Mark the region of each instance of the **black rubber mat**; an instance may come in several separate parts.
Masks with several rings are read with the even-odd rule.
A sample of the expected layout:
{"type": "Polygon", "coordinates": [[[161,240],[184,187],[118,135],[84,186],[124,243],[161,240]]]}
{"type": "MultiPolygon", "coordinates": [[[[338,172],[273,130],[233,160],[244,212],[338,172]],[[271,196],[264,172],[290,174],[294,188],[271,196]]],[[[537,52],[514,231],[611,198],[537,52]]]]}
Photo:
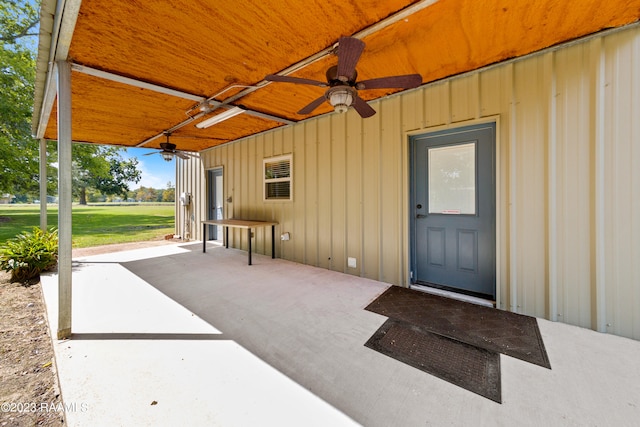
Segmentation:
{"type": "Polygon", "coordinates": [[[420,327],[423,330],[431,332],[491,351],[505,354],[550,369],[551,367],[535,318],[492,308],[455,300],[397,286],[392,286],[366,307],[367,310],[420,327]]]}
{"type": "Polygon", "coordinates": [[[480,348],[446,337],[426,331],[419,327],[397,319],[388,319],[368,341],[365,346],[470,391],[497,402],[501,403],[500,357],[498,353],[480,348]]]}

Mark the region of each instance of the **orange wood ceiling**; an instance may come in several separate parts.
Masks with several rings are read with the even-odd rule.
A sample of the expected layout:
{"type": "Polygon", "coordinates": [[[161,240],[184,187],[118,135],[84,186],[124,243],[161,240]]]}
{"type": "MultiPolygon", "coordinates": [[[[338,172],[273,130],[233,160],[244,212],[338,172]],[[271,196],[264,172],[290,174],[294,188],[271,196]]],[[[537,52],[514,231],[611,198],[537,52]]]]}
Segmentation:
{"type": "MultiPolygon", "coordinates": [[[[404,0],[282,0],[265,2],[252,0],[192,0],[180,3],[164,0],[125,1],[83,0],[70,49],[70,60],[75,63],[208,98],[233,85],[256,85],[268,74],[276,73],[334,44],[340,37],[354,34],[415,2],[404,0]]],[[[367,45],[357,67],[360,80],[391,75],[419,73],[427,83],[532,52],[608,28],[632,23],[640,19],[640,0],[439,0],[435,4],[362,39],[367,45]]],[[[185,120],[187,112],[196,102],[74,72],[72,76],[73,139],[77,141],[133,146],[185,120]]],[[[254,110],[296,121],[309,117],[296,114],[299,109],[324,93],[322,88],[284,83],[272,83],[233,102],[254,110]]],[[[207,129],[197,129],[190,123],[174,133],[179,148],[196,151],[280,126],[280,122],[243,114],[207,129]]],[[[324,71],[336,62],[336,56],[329,55],[291,75],[324,81],[324,71]]],[[[360,96],[367,100],[390,94],[390,90],[360,91],[360,96]]],[[[56,139],[55,110],[44,135],[48,139],[56,139]]],[[[219,102],[243,89],[236,88],[216,98],[219,102]]],[[[332,109],[325,103],[314,114],[328,113],[332,109]]],[[[163,140],[159,138],[146,146],[157,147],[163,140]]]]}

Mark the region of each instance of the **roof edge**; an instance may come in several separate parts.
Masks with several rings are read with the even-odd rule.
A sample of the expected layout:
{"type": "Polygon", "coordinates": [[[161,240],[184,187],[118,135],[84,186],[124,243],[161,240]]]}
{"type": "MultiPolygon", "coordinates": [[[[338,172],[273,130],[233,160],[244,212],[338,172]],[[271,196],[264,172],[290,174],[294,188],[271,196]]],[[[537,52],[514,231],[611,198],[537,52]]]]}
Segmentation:
{"type": "Polygon", "coordinates": [[[46,128],[55,98],[56,92],[54,62],[62,60],[67,60],[70,46],[81,4],[81,0],[42,0],[40,11],[40,23],[38,49],[36,64],[36,70],[32,126],[32,135],[37,138],[42,138],[46,128]]]}

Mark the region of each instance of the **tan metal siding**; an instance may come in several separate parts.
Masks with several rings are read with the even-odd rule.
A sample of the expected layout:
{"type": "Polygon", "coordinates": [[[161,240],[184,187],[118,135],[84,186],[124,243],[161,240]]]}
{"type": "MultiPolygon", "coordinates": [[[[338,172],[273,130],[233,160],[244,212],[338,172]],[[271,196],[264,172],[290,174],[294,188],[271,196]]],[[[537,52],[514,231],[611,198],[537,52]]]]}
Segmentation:
{"type": "MultiPolygon", "coordinates": [[[[498,307],[640,339],[640,129],[640,30],[637,25],[622,31],[438,83],[370,103],[379,113],[363,121],[353,111],[314,118],[290,127],[278,129],[204,152],[200,169],[194,162],[179,162],[177,193],[190,186],[201,196],[195,202],[204,202],[204,169],[224,166],[225,196],[234,199],[225,205],[227,217],[247,217],[279,221],[275,254],[283,258],[400,285],[409,283],[408,255],[409,191],[408,135],[485,121],[497,120],[497,209],[498,307]],[[262,158],[293,153],[293,202],[263,202],[262,197],[262,158]],[[278,238],[281,232],[291,232],[291,241],[281,242],[278,238]],[[356,258],[357,268],[347,268],[347,257],[356,258]],[[199,182],[190,175],[202,175],[199,182]]],[[[269,254],[269,237],[258,232],[256,251],[269,254]]],[[[246,236],[234,233],[231,245],[246,249],[246,236]]]]}
{"type": "MultiPolygon", "coordinates": [[[[362,160],[363,168],[363,223],[362,250],[363,258],[361,262],[365,277],[377,280],[381,277],[381,265],[380,260],[385,250],[381,243],[381,231],[382,227],[380,207],[381,203],[381,182],[384,178],[381,172],[381,163],[380,115],[377,114],[363,122],[363,156],[362,160]]],[[[380,103],[372,103],[374,108],[378,107],[380,103]]]]}
{"type": "Polygon", "coordinates": [[[604,41],[606,63],[605,68],[605,96],[606,100],[605,115],[605,188],[610,190],[605,198],[606,229],[605,233],[606,245],[606,307],[607,331],[613,331],[622,335],[640,338],[640,277],[638,273],[638,264],[640,260],[640,210],[638,202],[640,198],[640,125],[639,80],[640,72],[640,36],[631,32],[625,32],[611,36],[604,41]]]}
{"type": "Polygon", "coordinates": [[[511,183],[515,207],[514,223],[516,236],[515,243],[518,247],[515,270],[511,272],[516,286],[511,290],[517,295],[509,310],[520,312],[524,312],[541,317],[545,317],[545,289],[547,265],[545,239],[547,231],[546,198],[546,146],[545,142],[547,135],[547,94],[544,85],[544,69],[543,57],[538,56],[527,61],[515,63],[514,98],[515,102],[514,139],[512,145],[515,162],[511,165],[515,171],[515,178],[511,183]]]}
{"type": "Polygon", "coordinates": [[[590,45],[584,44],[555,53],[555,91],[551,94],[555,115],[552,119],[555,126],[555,132],[551,131],[550,140],[555,146],[550,148],[550,201],[554,208],[548,211],[554,232],[549,234],[550,259],[557,267],[549,279],[556,283],[557,307],[555,314],[558,320],[591,328],[591,294],[594,283],[594,276],[591,267],[593,242],[591,228],[593,219],[592,202],[593,187],[591,178],[593,162],[593,144],[590,127],[584,125],[589,123],[592,112],[593,99],[589,88],[590,72],[590,45]]]}

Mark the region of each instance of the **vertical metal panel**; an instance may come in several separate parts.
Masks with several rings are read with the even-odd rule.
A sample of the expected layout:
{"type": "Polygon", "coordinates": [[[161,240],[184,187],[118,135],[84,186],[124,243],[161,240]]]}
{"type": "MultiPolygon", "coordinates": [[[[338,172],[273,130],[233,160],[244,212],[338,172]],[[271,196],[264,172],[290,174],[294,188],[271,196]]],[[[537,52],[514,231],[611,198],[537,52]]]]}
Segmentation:
{"type": "MultiPolygon", "coordinates": [[[[380,220],[381,184],[383,177],[381,165],[380,112],[372,117],[363,121],[363,156],[362,160],[363,168],[363,222],[362,251],[363,255],[362,266],[364,276],[373,279],[379,279],[381,275],[380,263],[384,249],[381,244],[381,232],[383,225],[380,220]]],[[[374,108],[379,107],[379,102],[374,108]]]]}
{"type": "Polygon", "coordinates": [[[550,320],[557,321],[558,317],[559,282],[558,263],[558,187],[559,183],[558,174],[558,142],[557,103],[558,86],[557,82],[558,78],[555,70],[556,62],[554,53],[545,55],[549,58],[546,62],[548,69],[545,73],[550,75],[549,92],[548,98],[549,100],[548,163],[548,219],[549,225],[547,230],[548,238],[548,249],[547,253],[548,263],[548,311],[547,315],[550,320]]]}
{"type": "Polygon", "coordinates": [[[637,101],[640,70],[638,63],[640,55],[639,36],[631,32],[621,32],[605,38],[604,45],[606,59],[605,68],[605,109],[604,128],[605,142],[605,189],[609,190],[605,198],[605,235],[607,252],[605,256],[606,268],[606,303],[607,331],[626,336],[640,338],[640,323],[636,314],[639,309],[640,279],[637,275],[637,265],[640,258],[640,244],[638,228],[638,219],[640,215],[637,201],[640,196],[640,182],[637,170],[640,166],[638,159],[638,152],[640,145],[640,126],[637,121],[640,116],[640,105],[637,101]]]}
{"type": "Polygon", "coordinates": [[[392,283],[402,283],[401,268],[403,264],[401,258],[402,248],[400,248],[402,224],[402,216],[400,212],[404,210],[401,204],[402,200],[401,194],[402,146],[404,142],[402,138],[400,114],[400,97],[392,97],[377,107],[381,117],[381,169],[382,178],[380,187],[381,235],[381,245],[383,249],[383,256],[381,262],[382,273],[380,280],[392,283]]]}
{"type": "Polygon", "coordinates": [[[489,116],[497,114],[504,113],[504,106],[500,101],[504,98],[500,95],[509,87],[503,81],[505,67],[496,67],[480,73],[479,91],[480,117],[485,116],[489,116]]]}
{"type": "MultiPolygon", "coordinates": [[[[305,262],[315,266],[319,266],[319,240],[318,236],[319,228],[319,186],[325,184],[319,181],[318,151],[319,144],[317,130],[319,121],[314,119],[303,124],[306,138],[304,163],[305,179],[305,196],[304,200],[305,206],[305,262]]],[[[297,197],[298,193],[293,196],[297,197]]]]}
{"type": "Polygon", "coordinates": [[[539,56],[515,64],[515,86],[516,115],[515,119],[516,153],[515,163],[510,166],[517,172],[516,199],[511,201],[517,205],[517,217],[515,218],[518,236],[518,252],[516,260],[518,282],[516,311],[541,316],[545,315],[546,255],[545,239],[546,229],[546,168],[547,106],[546,93],[543,83],[544,73],[543,60],[539,56]]]}
{"type": "Polygon", "coordinates": [[[556,116],[551,119],[558,126],[552,131],[556,144],[555,165],[550,165],[550,175],[555,176],[558,180],[550,185],[550,189],[555,191],[555,209],[550,210],[549,215],[556,218],[555,237],[557,244],[557,252],[555,257],[549,257],[557,264],[557,289],[558,311],[554,314],[560,320],[586,327],[591,327],[591,290],[589,285],[592,281],[591,262],[591,225],[592,221],[591,208],[592,201],[590,179],[592,172],[592,147],[590,143],[590,127],[584,125],[590,122],[592,100],[589,89],[589,55],[588,46],[578,45],[555,53],[555,78],[556,84],[554,97],[557,101],[556,116]]]}
{"type": "Polygon", "coordinates": [[[307,213],[305,209],[308,195],[306,190],[307,186],[307,142],[305,136],[305,125],[297,126],[291,128],[293,141],[293,146],[290,151],[294,154],[293,165],[294,166],[293,173],[294,177],[293,186],[294,202],[292,215],[293,222],[291,230],[285,227],[280,228],[281,232],[291,232],[291,240],[282,242],[282,251],[283,257],[302,263],[308,263],[305,243],[307,240],[306,233],[307,213]],[[284,250],[290,248],[290,250],[284,250]]]}
{"type": "Polygon", "coordinates": [[[450,100],[451,110],[450,122],[456,122],[473,119],[478,117],[479,104],[478,99],[479,96],[478,77],[477,73],[471,75],[451,80],[451,96],[450,100]]]}
{"type": "Polygon", "coordinates": [[[317,231],[318,251],[318,266],[329,269],[332,269],[332,255],[331,250],[332,244],[331,239],[332,235],[331,230],[331,212],[332,194],[331,177],[333,168],[331,146],[331,119],[329,115],[319,118],[317,123],[318,141],[317,163],[318,199],[318,227],[317,231]]]}
{"type": "MultiPolygon", "coordinates": [[[[481,88],[481,106],[483,102],[483,94],[489,93],[500,98],[497,104],[501,113],[498,120],[496,148],[496,234],[496,255],[497,261],[496,276],[496,305],[502,309],[509,309],[511,298],[510,286],[511,248],[510,243],[513,234],[510,226],[513,222],[510,213],[514,204],[510,203],[512,199],[510,190],[512,169],[510,165],[511,155],[511,144],[515,144],[515,140],[509,137],[513,134],[512,118],[515,107],[513,103],[513,63],[496,69],[499,71],[501,87],[500,91],[491,91],[492,87],[485,89],[481,88]]],[[[491,109],[490,116],[494,116],[497,112],[491,109]]]]}
{"type": "Polygon", "coordinates": [[[328,183],[331,187],[331,207],[330,211],[331,223],[331,249],[332,259],[331,268],[340,271],[346,271],[347,260],[345,255],[346,227],[346,195],[348,191],[349,184],[346,179],[346,115],[356,113],[351,111],[347,114],[334,114],[329,116],[331,121],[331,181],[328,183]]]}
{"type": "MultiPolygon", "coordinates": [[[[497,173],[498,307],[640,339],[640,219],[640,48],[640,31],[637,26],[619,33],[484,70],[472,75],[433,84],[396,96],[371,102],[378,114],[363,121],[352,110],[345,115],[328,114],[210,150],[203,161],[204,167],[225,166],[225,195],[234,201],[226,204],[228,216],[254,215],[278,221],[293,239],[279,244],[281,257],[400,285],[408,283],[408,167],[407,132],[464,125],[475,120],[499,115],[497,173]],[[265,203],[262,199],[262,158],[291,152],[294,158],[294,202],[265,203]],[[357,258],[356,270],[347,268],[346,257],[357,258]]],[[[179,164],[177,192],[198,171],[179,164]]],[[[269,252],[266,235],[259,235],[258,252],[269,252]]],[[[246,248],[246,238],[238,236],[231,245],[246,248]]]]}
{"type": "Polygon", "coordinates": [[[445,124],[451,122],[450,107],[450,102],[449,81],[444,82],[431,85],[425,93],[424,109],[425,113],[425,127],[431,127],[445,124]]]}
{"type": "MultiPolygon", "coordinates": [[[[278,230],[285,231],[292,231],[295,227],[295,205],[288,202],[279,202],[280,212],[273,212],[271,219],[279,217],[280,226],[278,230]]],[[[281,154],[292,154],[294,150],[294,133],[292,127],[288,127],[282,130],[282,139],[281,154]]],[[[278,243],[279,236],[276,236],[276,254],[279,255],[279,247],[282,252],[284,258],[294,259],[293,247],[289,244],[280,246],[278,243]]],[[[269,245],[265,249],[265,253],[270,253],[270,229],[262,229],[265,236],[263,240],[265,245],[269,245]]],[[[296,172],[297,159],[292,156],[293,168],[291,172],[294,182],[294,186],[297,179],[296,172]]]]}
{"type": "Polygon", "coordinates": [[[347,117],[346,142],[346,160],[345,160],[346,172],[345,184],[346,220],[345,224],[346,248],[345,257],[351,257],[356,259],[356,268],[347,268],[344,270],[351,274],[362,275],[362,246],[363,230],[362,226],[363,214],[363,182],[362,178],[363,174],[362,131],[363,120],[356,114],[349,114],[347,117]]]}
{"type": "Polygon", "coordinates": [[[410,91],[401,95],[402,101],[402,128],[405,132],[423,128],[424,126],[424,101],[425,97],[423,88],[418,90],[410,91]]]}

